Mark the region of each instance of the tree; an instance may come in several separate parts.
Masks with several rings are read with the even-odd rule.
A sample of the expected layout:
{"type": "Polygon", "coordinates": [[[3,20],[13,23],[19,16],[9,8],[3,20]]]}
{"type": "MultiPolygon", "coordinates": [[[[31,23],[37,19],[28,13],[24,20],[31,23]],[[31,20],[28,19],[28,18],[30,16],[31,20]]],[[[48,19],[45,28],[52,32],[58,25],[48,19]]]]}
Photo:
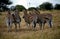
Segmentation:
{"type": "Polygon", "coordinates": [[[0,10],[5,10],[3,11],[8,10],[8,6],[6,6],[12,4],[13,3],[9,0],[0,0],[0,10]]]}
{"type": "Polygon", "coordinates": [[[53,9],[53,7],[52,3],[46,2],[44,3],[40,5],[39,4],[40,9],[45,10],[49,10],[53,9]]]}
{"type": "Polygon", "coordinates": [[[32,7],[28,8],[29,11],[33,11],[33,10],[39,13],[40,13],[38,7],[34,8],[36,7],[32,7]]]}
{"type": "Polygon", "coordinates": [[[31,10],[36,9],[34,10],[38,9],[34,7],[30,7],[30,8],[27,9],[29,10],[31,10]]]}
{"type": "Polygon", "coordinates": [[[14,7],[20,11],[25,10],[23,9],[27,9],[22,5],[17,5],[14,7]]]}
{"type": "Polygon", "coordinates": [[[11,6],[10,9],[10,10],[14,11],[15,10],[15,6],[11,6]]]}
{"type": "Polygon", "coordinates": [[[60,10],[60,4],[56,4],[54,8],[54,9],[59,10],[60,10]]]}

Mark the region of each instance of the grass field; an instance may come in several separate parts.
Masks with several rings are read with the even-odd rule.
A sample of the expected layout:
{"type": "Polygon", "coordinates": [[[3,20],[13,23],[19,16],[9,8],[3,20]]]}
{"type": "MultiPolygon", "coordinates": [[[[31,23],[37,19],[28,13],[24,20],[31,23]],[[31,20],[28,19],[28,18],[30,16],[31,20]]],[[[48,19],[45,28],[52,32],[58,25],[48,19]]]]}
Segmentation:
{"type": "Polygon", "coordinates": [[[49,28],[48,24],[45,25],[44,30],[40,30],[38,23],[37,26],[34,32],[31,27],[30,25],[30,29],[28,29],[25,23],[23,18],[22,18],[23,14],[21,11],[20,15],[22,19],[21,26],[20,30],[17,31],[19,32],[15,32],[14,24],[12,27],[11,32],[8,32],[7,27],[5,23],[5,20],[6,12],[2,12],[2,15],[0,15],[0,39],[60,39],[60,10],[54,10],[50,11],[39,11],[42,13],[51,13],[53,16],[53,27],[51,28],[49,28]]]}

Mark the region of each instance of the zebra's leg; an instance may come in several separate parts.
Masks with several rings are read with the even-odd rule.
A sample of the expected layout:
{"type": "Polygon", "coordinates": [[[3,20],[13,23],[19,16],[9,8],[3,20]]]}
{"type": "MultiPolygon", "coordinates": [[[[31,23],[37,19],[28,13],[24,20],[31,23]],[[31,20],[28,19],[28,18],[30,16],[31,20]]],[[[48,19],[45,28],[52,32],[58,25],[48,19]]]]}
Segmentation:
{"type": "Polygon", "coordinates": [[[8,28],[8,32],[10,32],[11,27],[11,23],[9,21],[7,24],[8,28]]]}
{"type": "Polygon", "coordinates": [[[37,17],[35,17],[35,19],[33,21],[34,29],[35,29],[37,21],[37,17]]]}
{"type": "Polygon", "coordinates": [[[36,23],[34,22],[32,22],[32,28],[35,28],[36,27],[36,23]]]}
{"type": "Polygon", "coordinates": [[[10,27],[8,19],[6,19],[6,23],[8,32],[10,31],[10,27]]]}
{"type": "Polygon", "coordinates": [[[28,25],[28,29],[30,29],[30,22],[28,25]]]}
{"type": "Polygon", "coordinates": [[[10,32],[10,25],[8,23],[8,32],[10,32]]]}
{"type": "Polygon", "coordinates": [[[39,22],[40,30],[42,30],[42,22],[39,22]]]}
{"type": "Polygon", "coordinates": [[[44,29],[45,23],[45,21],[42,25],[42,29],[44,29]]]}
{"type": "Polygon", "coordinates": [[[34,27],[34,23],[32,21],[32,29],[34,27]]]}
{"type": "Polygon", "coordinates": [[[14,22],[15,26],[15,30],[17,31],[17,24],[15,23],[14,22]]]}
{"type": "Polygon", "coordinates": [[[36,22],[34,22],[34,29],[36,26],[36,22]]]}
{"type": "Polygon", "coordinates": [[[36,24],[36,22],[33,23],[34,27],[33,25],[33,30],[35,30],[36,24]]]}
{"type": "Polygon", "coordinates": [[[19,30],[20,28],[20,22],[19,24],[19,30]]]}
{"type": "Polygon", "coordinates": [[[28,30],[30,25],[29,23],[28,23],[26,23],[28,30]]]}
{"type": "Polygon", "coordinates": [[[10,26],[8,26],[8,32],[10,32],[10,26]]]}
{"type": "Polygon", "coordinates": [[[50,28],[52,28],[52,21],[50,19],[49,24],[50,28]]]}

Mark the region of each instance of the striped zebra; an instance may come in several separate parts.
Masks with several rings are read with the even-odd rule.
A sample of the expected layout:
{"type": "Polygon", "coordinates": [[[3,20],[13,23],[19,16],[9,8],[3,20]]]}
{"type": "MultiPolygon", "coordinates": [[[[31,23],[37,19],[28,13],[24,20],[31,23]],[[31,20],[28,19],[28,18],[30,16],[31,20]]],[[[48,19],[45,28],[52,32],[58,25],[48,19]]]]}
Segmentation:
{"type": "Polygon", "coordinates": [[[35,14],[31,14],[31,12],[29,12],[30,14],[27,13],[27,10],[22,11],[24,12],[24,16],[23,17],[28,27],[29,27],[31,23],[34,25],[31,25],[35,28],[37,20],[37,16],[35,14]]]}
{"type": "Polygon", "coordinates": [[[40,14],[40,12],[36,9],[31,10],[35,13],[36,13],[38,20],[37,18],[37,23],[39,23],[40,27],[40,29],[44,29],[45,23],[48,23],[51,29],[52,27],[52,21],[53,17],[52,14],[47,14],[49,13],[45,14],[40,14]]]}
{"type": "Polygon", "coordinates": [[[21,18],[20,18],[18,10],[15,10],[15,11],[12,15],[10,11],[8,11],[6,18],[6,23],[8,27],[8,31],[10,31],[11,28],[13,23],[14,23],[16,31],[17,31],[17,23],[19,25],[19,29],[20,27],[21,18]]]}

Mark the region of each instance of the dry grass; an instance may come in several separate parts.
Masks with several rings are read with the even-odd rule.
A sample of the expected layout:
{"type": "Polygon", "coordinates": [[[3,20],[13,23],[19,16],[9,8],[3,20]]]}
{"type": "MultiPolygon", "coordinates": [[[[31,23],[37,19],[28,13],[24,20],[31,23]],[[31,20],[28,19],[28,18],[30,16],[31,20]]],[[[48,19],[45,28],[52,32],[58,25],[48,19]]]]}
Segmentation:
{"type": "Polygon", "coordinates": [[[0,39],[60,39],[60,9],[59,11],[55,10],[51,11],[41,11],[41,13],[51,13],[53,16],[53,28],[48,28],[50,27],[46,24],[45,28],[43,29],[45,30],[40,30],[38,23],[35,31],[32,30],[32,27],[31,29],[27,29],[27,27],[22,17],[23,15],[22,11],[20,14],[20,15],[22,19],[20,31],[19,29],[18,32],[15,32],[14,26],[13,24],[11,32],[7,32],[7,28],[5,24],[5,20],[4,22],[6,14],[5,13],[7,12],[3,12],[1,16],[0,14],[0,39]]]}

